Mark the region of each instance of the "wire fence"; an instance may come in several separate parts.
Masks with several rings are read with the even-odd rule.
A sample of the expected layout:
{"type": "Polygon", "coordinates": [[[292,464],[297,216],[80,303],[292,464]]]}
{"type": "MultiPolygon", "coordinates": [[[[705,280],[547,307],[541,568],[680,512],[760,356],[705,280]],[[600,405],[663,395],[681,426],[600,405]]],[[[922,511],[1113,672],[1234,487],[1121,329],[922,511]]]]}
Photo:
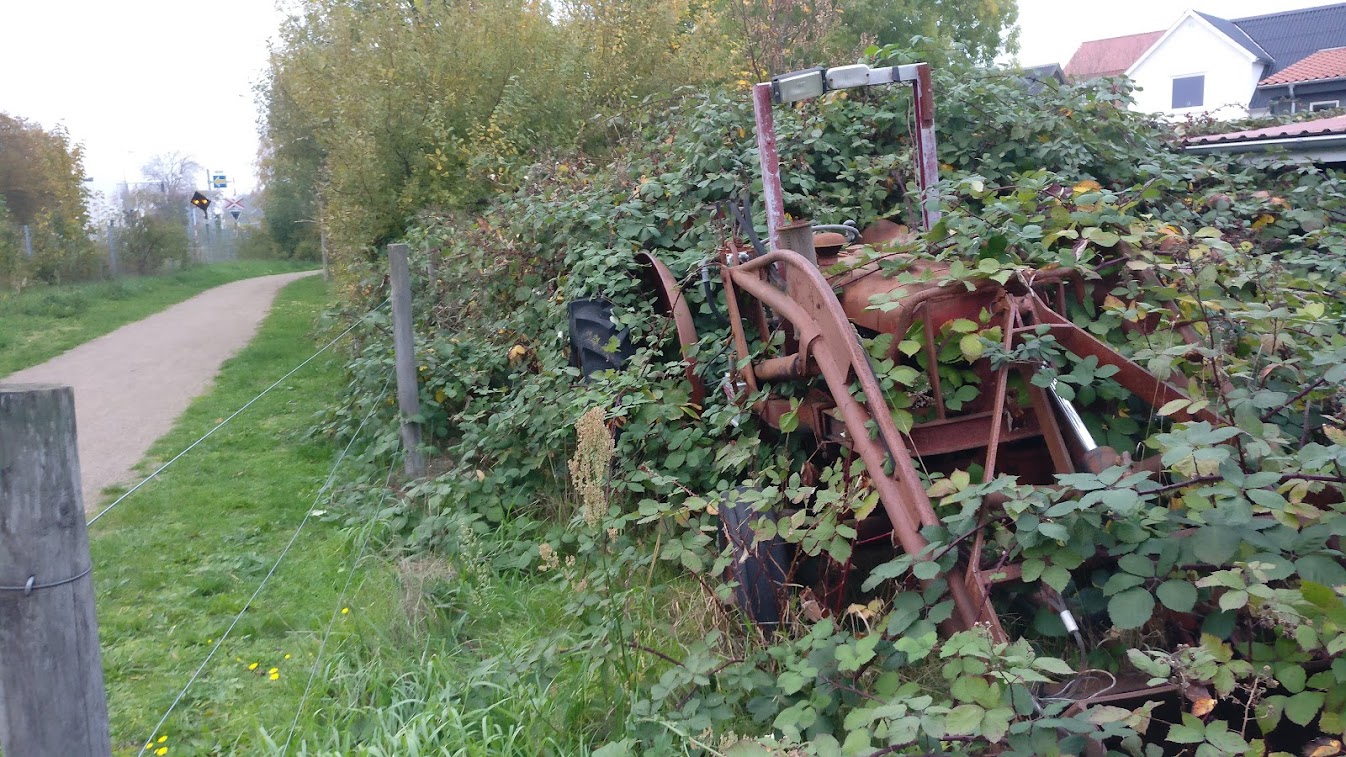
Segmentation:
{"type": "MultiPolygon", "coordinates": [[[[153,742],[154,738],[220,649],[287,557],[324,496],[329,493],[339,470],[366,425],[380,406],[374,404],[362,420],[349,441],[335,460],[324,483],[287,543],[254,591],[183,687],[160,719],[138,754],[143,755],[153,742]]],[[[383,388],[385,394],[393,379],[389,377],[383,388]]]]}
{"type": "Polygon", "coordinates": [[[88,521],[86,525],[91,526],[101,518],[143,486],[156,478],[181,458],[218,431],[226,426],[234,419],[315,359],[324,353],[385,305],[390,301],[386,300],[372,309],[341,333],[293,369],[277,380],[223,420],[206,433],[120,496],[88,521]]]}
{"type": "MultiPolygon", "coordinates": [[[[366,436],[365,429],[382,406],[375,402],[370,408],[335,459],[324,481],[304,515],[266,574],[177,694],[156,724],[149,738],[142,742],[139,755],[144,755],[193,686],[200,678],[289,555],[325,497],[331,496],[341,468],[358,442],[366,436]]],[[[297,365],[272,383],[93,516],[86,524],[92,526],[137,491],[166,472],[172,466],[319,357],[388,305],[391,299],[387,299],[371,309],[297,365]]],[[[356,570],[366,554],[376,520],[371,513],[359,536],[359,547],[350,565],[335,608],[323,634],[303,693],[283,749],[288,750],[313,687],[340,609],[344,605],[356,570]]],[[[396,455],[389,468],[384,484],[385,496],[398,462],[396,455]]],[[[390,373],[378,396],[386,394],[394,379],[390,373]]]]}

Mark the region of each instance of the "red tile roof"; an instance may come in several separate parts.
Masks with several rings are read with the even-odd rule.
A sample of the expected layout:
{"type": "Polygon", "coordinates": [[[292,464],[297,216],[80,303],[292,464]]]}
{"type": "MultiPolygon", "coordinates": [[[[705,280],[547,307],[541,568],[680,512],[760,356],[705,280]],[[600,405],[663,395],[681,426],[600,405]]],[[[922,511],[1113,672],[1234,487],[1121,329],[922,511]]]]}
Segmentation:
{"type": "Polygon", "coordinates": [[[1150,32],[1106,39],[1086,41],[1082,43],[1065,67],[1064,72],[1068,78],[1074,79],[1121,75],[1134,63],[1156,42],[1164,35],[1164,31],[1150,32]]]}
{"type": "Polygon", "coordinates": [[[1346,77],[1346,46],[1320,50],[1302,59],[1260,82],[1259,87],[1346,77]]]}
{"type": "Polygon", "coordinates": [[[1231,133],[1201,136],[1188,139],[1187,145],[1206,144],[1214,144],[1269,139],[1321,136],[1340,134],[1346,134],[1346,115],[1342,115],[1310,121],[1231,133]]]}

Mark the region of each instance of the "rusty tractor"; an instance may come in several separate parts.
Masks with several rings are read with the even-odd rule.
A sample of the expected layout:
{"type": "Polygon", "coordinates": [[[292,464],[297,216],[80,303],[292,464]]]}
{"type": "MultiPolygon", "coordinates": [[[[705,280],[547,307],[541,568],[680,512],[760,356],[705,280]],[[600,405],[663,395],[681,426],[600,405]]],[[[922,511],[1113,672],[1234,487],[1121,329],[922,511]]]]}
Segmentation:
{"type": "MultiPolygon", "coordinates": [[[[912,258],[904,284],[882,272],[877,250],[912,233],[886,220],[860,230],[849,225],[819,227],[785,217],[772,108],[844,88],[899,84],[913,87],[918,207],[926,230],[939,220],[933,101],[929,66],[920,64],[880,68],[858,65],[794,72],[755,86],[752,91],[768,233],[764,244],[756,240],[749,215],[739,207],[740,231],[726,240],[717,257],[735,359],[723,385],[737,402],[752,397],[751,409],[766,426],[807,434],[822,461],[858,458],[881,505],[861,520],[846,512],[859,544],[889,557],[899,552],[923,560],[933,559],[921,530],[941,523],[919,472],[945,474],[979,465],[987,482],[1003,471],[1015,474],[1022,485],[1053,486],[1057,474],[1100,471],[1119,465],[1160,476],[1158,459],[1135,460],[1097,443],[1073,405],[1052,388],[1030,381],[1039,364],[972,360],[969,381],[980,386],[975,400],[955,402],[942,387],[936,334],[960,319],[998,326],[1004,354],[1048,333],[1064,350],[1108,368],[1115,381],[1153,409],[1187,397],[1065,317],[1066,305],[1094,295],[1078,272],[1068,269],[1018,271],[1001,283],[984,278],[966,286],[941,285],[946,270],[940,263],[912,258]],[[889,334],[885,358],[928,374],[924,413],[908,428],[898,428],[861,337],[889,334]],[[899,352],[908,335],[923,336],[919,353],[899,352]]],[[[737,604],[758,624],[768,629],[781,622],[789,590],[807,588],[825,613],[841,614],[857,576],[848,566],[804,564],[780,538],[756,539],[753,524],[785,513],[763,510],[734,494],[720,508],[723,531],[733,549],[737,604]]],[[[979,626],[1001,641],[1010,638],[996,604],[997,594],[1023,582],[1020,564],[981,533],[971,533],[959,543],[957,568],[945,577],[955,610],[941,627],[946,634],[979,626]]],[[[572,347],[586,372],[619,365],[630,349],[603,349],[612,329],[601,301],[571,303],[572,347]]],[[[670,316],[684,348],[697,343],[696,325],[676,277],[655,255],[637,256],[660,309],[670,316]]],[[[1103,691],[1077,687],[1078,706],[1172,696],[1172,685],[1149,686],[1144,677],[1115,681],[1103,691]]],[[[1060,597],[1047,589],[1033,595],[1073,630],[1078,623],[1060,597]]],[[[1177,411],[1171,420],[1221,422],[1210,410],[1177,411]]],[[[698,400],[706,391],[695,371],[688,369],[698,400]]],[[[989,512],[1002,503],[986,501],[981,507],[989,512]]]]}

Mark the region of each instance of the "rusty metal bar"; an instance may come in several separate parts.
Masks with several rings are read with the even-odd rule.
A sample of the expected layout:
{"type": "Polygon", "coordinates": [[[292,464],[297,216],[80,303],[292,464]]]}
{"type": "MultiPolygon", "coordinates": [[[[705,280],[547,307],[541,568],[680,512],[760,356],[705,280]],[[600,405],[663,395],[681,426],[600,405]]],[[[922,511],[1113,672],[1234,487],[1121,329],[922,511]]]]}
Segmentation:
{"type": "Polygon", "coordinates": [[[929,64],[917,63],[917,77],[913,84],[913,104],[917,119],[916,140],[916,150],[918,174],[918,182],[921,192],[920,204],[924,229],[928,232],[940,219],[939,200],[936,188],[938,181],[938,167],[934,115],[934,96],[929,64]]]}
{"type": "Polygon", "coordinates": [[[780,248],[779,228],[785,223],[779,161],[774,123],[771,83],[758,83],[753,86],[753,106],[757,146],[763,186],[763,194],[767,215],[769,250],[773,251],[780,248]]]}

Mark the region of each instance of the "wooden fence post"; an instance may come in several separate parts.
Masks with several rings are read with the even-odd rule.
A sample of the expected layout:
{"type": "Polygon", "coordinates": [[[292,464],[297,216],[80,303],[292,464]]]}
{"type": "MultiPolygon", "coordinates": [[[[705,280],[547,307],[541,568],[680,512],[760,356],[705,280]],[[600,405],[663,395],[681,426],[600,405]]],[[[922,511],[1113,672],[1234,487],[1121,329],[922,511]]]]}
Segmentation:
{"type": "Polygon", "coordinates": [[[413,480],[425,476],[425,460],[420,450],[421,440],[421,425],[410,419],[420,415],[420,403],[413,331],[413,318],[407,244],[393,244],[388,247],[395,355],[395,363],[399,408],[402,416],[401,435],[405,453],[404,462],[405,474],[413,480]]]}
{"type": "Polygon", "coordinates": [[[110,735],[95,611],[95,599],[77,450],[73,391],[69,386],[0,384],[0,749],[7,755],[110,755],[110,735]]]}

